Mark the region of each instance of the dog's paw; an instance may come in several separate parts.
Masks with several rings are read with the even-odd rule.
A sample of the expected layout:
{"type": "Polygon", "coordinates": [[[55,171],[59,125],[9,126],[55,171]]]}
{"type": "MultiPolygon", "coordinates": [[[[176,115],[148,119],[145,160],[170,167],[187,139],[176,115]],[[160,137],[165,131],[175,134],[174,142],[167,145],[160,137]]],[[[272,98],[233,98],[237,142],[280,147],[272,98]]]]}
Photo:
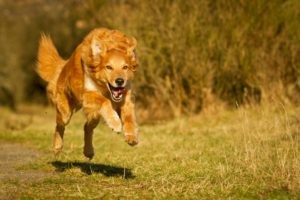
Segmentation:
{"type": "Polygon", "coordinates": [[[53,148],[55,157],[58,157],[62,151],[63,147],[63,141],[59,140],[55,140],[54,143],[53,148]]]}
{"type": "Polygon", "coordinates": [[[117,122],[110,126],[110,129],[111,127],[113,131],[117,133],[120,133],[122,130],[122,125],[121,121],[119,122],[117,122]]]}
{"type": "Polygon", "coordinates": [[[115,132],[120,133],[122,130],[122,123],[117,113],[113,113],[115,114],[108,120],[107,121],[108,126],[115,132]]]}
{"type": "Polygon", "coordinates": [[[64,146],[59,146],[61,147],[54,147],[54,156],[57,157],[59,156],[62,151],[63,147],[64,146]]]}
{"type": "Polygon", "coordinates": [[[117,132],[121,132],[122,130],[122,123],[120,118],[117,112],[112,108],[110,102],[109,104],[105,103],[107,104],[103,104],[101,109],[100,112],[100,113],[108,126],[114,131],[117,132]]]}
{"type": "Polygon", "coordinates": [[[129,144],[130,146],[134,146],[138,144],[138,139],[136,135],[125,135],[125,142],[129,144]]]}
{"type": "Polygon", "coordinates": [[[91,146],[84,146],[84,150],[83,153],[87,158],[92,159],[94,156],[94,148],[91,146]]]}

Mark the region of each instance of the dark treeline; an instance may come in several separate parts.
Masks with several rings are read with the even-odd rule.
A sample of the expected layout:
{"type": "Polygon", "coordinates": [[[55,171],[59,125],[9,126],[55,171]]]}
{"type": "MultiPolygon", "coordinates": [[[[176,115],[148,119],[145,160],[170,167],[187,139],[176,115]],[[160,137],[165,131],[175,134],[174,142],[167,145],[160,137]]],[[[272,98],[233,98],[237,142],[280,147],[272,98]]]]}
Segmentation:
{"type": "Polygon", "coordinates": [[[37,76],[34,70],[35,66],[38,41],[41,31],[50,34],[54,41],[61,55],[66,58],[80,42],[87,32],[96,27],[106,27],[120,30],[131,36],[135,36],[139,42],[137,51],[140,62],[137,77],[134,84],[136,89],[136,101],[139,108],[138,115],[143,118],[163,118],[196,113],[211,105],[221,102],[229,106],[258,103],[264,100],[276,99],[293,103],[299,103],[300,81],[300,31],[299,27],[300,15],[300,2],[296,0],[254,0],[250,1],[242,0],[222,0],[218,1],[202,0],[149,0],[143,1],[137,0],[16,0],[16,1],[0,0],[0,39],[1,43],[0,65],[0,104],[9,106],[15,109],[19,103],[47,103],[46,96],[44,90],[45,84],[37,76]]]}

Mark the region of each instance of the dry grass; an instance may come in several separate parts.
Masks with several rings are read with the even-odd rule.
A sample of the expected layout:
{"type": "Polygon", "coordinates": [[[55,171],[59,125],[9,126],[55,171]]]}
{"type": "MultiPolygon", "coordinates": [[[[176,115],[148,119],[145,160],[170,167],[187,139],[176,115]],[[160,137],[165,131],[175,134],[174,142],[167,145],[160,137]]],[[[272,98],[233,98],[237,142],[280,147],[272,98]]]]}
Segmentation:
{"type": "Polygon", "coordinates": [[[2,142],[14,142],[21,143],[40,152],[41,157],[28,164],[18,165],[17,170],[26,170],[44,173],[54,173],[51,177],[47,176],[43,179],[35,180],[30,177],[26,180],[13,177],[11,180],[1,180],[0,196],[7,197],[13,199],[20,198],[29,199],[33,198],[94,199],[102,198],[107,199],[115,198],[134,199],[193,199],[197,198],[212,199],[298,199],[300,194],[300,153],[299,108],[274,103],[259,107],[244,108],[216,113],[205,113],[201,115],[189,118],[179,118],[172,121],[155,124],[145,124],[140,127],[140,143],[136,148],[132,148],[125,144],[123,136],[113,133],[103,124],[96,129],[94,144],[96,156],[92,162],[88,162],[82,155],[83,135],[82,131],[83,119],[82,114],[77,114],[66,130],[65,145],[63,155],[56,161],[51,153],[52,135],[54,124],[54,113],[52,109],[37,107],[23,110],[23,114],[15,115],[1,108],[2,116],[0,138],[2,142]],[[14,119],[16,124],[21,123],[26,124],[30,115],[32,119],[29,125],[13,130],[5,128],[5,120],[14,119]]]}

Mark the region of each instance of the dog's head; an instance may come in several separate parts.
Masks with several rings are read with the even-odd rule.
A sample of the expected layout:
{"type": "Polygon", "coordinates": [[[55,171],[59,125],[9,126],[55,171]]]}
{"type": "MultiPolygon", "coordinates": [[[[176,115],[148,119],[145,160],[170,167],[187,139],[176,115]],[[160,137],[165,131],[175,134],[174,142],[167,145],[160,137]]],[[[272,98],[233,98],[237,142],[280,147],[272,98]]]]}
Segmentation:
{"type": "Polygon", "coordinates": [[[134,38],[129,39],[123,34],[117,31],[111,31],[106,29],[103,31],[97,32],[94,34],[83,43],[82,54],[82,59],[87,69],[86,73],[93,79],[96,84],[102,85],[104,84],[110,93],[111,97],[113,101],[118,102],[122,101],[124,95],[126,91],[130,86],[130,83],[134,76],[134,72],[136,71],[137,63],[135,52],[134,53],[137,43],[134,38]]]}

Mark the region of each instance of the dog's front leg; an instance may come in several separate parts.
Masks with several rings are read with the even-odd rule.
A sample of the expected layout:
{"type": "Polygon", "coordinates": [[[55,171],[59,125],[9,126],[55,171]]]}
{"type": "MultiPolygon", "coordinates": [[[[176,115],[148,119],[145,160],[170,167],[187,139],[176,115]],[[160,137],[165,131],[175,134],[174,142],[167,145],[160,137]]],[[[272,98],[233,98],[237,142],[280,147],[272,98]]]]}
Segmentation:
{"type": "Polygon", "coordinates": [[[93,141],[92,143],[93,137],[93,131],[94,129],[97,125],[99,121],[100,115],[102,116],[110,128],[117,132],[121,132],[122,128],[121,120],[115,110],[114,110],[110,101],[98,93],[93,91],[86,91],[83,96],[83,109],[86,116],[87,120],[84,127],[84,150],[83,152],[85,156],[91,159],[93,158],[94,154],[93,141]]]}
{"type": "Polygon", "coordinates": [[[125,141],[130,145],[133,146],[137,144],[138,144],[138,140],[137,135],[138,131],[135,114],[134,105],[131,98],[131,91],[128,91],[127,95],[126,96],[125,101],[122,107],[121,108],[121,116],[123,123],[123,129],[125,137],[125,141]]]}
{"type": "Polygon", "coordinates": [[[89,121],[98,117],[101,115],[109,127],[113,129],[116,132],[121,132],[122,130],[122,124],[119,116],[115,110],[113,108],[111,101],[107,99],[98,93],[96,92],[86,92],[84,96],[84,104],[83,102],[84,111],[89,121]]]}
{"type": "Polygon", "coordinates": [[[90,159],[92,159],[94,155],[93,141],[93,131],[95,127],[96,127],[99,122],[99,114],[97,117],[96,115],[92,118],[88,118],[88,121],[85,123],[84,128],[84,149],[83,151],[84,155],[90,159]]]}
{"type": "Polygon", "coordinates": [[[100,113],[103,118],[106,122],[109,127],[113,129],[113,131],[118,132],[118,133],[122,131],[122,124],[120,118],[118,114],[113,108],[111,102],[108,100],[107,100],[103,102],[100,109],[100,113]]]}

